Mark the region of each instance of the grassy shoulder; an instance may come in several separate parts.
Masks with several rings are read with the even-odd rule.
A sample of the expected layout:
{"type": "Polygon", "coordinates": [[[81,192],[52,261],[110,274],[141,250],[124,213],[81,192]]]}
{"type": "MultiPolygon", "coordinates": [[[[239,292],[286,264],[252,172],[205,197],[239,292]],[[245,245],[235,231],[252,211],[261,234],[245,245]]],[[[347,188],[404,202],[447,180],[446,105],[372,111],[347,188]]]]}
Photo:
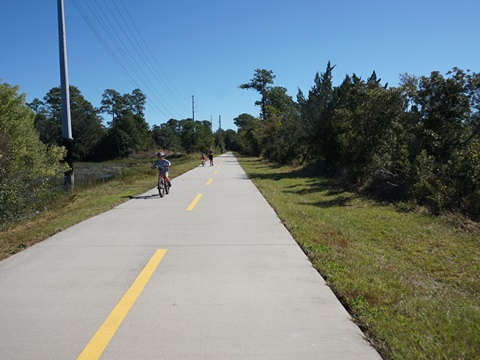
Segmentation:
{"type": "Polygon", "coordinates": [[[314,265],[385,359],[467,359],[480,358],[480,237],[478,232],[462,230],[441,218],[419,213],[397,211],[394,206],[381,204],[345,191],[337,187],[328,180],[314,176],[300,169],[272,165],[255,158],[239,158],[241,165],[277,213],[314,265]]]}
{"type": "MultiPolygon", "coordinates": [[[[156,171],[150,168],[153,159],[137,160],[122,170],[114,179],[107,182],[85,187],[76,186],[72,192],[59,197],[52,202],[48,209],[32,219],[6,229],[0,232],[0,261],[69,227],[86,219],[104,212],[128,200],[132,197],[148,191],[156,186],[156,171]]],[[[194,155],[172,159],[173,165],[169,175],[172,179],[198,166],[198,156],[194,155]]],[[[95,165],[102,166],[102,164],[95,165]]]]}

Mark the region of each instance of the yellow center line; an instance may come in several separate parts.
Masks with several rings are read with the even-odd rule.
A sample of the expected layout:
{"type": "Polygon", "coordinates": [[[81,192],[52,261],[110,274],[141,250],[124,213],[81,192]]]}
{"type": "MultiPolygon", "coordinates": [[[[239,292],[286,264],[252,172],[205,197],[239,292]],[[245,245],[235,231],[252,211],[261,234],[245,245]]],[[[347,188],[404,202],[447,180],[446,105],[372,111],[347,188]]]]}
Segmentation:
{"type": "Polygon", "coordinates": [[[187,208],[186,211],[190,211],[193,210],[193,209],[196,205],[200,199],[202,195],[200,192],[199,194],[197,194],[193,201],[190,204],[187,208]]]}
{"type": "Polygon", "coordinates": [[[206,186],[210,185],[210,184],[213,180],[213,178],[211,178],[207,181],[206,186]]]}
{"type": "Polygon", "coordinates": [[[218,174],[218,170],[214,172],[214,175],[217,175],[218,174]]]}
{"type": "Polygon", "coordinates": [[[150,259],[136,279],[110,314],[98,330],[78,357],[77,360],[84,359],[90,360],[99,358],[123,321],[129,311],[141,293],[156,269],[167,251],[166,249],[158,249],[150,259]]]}

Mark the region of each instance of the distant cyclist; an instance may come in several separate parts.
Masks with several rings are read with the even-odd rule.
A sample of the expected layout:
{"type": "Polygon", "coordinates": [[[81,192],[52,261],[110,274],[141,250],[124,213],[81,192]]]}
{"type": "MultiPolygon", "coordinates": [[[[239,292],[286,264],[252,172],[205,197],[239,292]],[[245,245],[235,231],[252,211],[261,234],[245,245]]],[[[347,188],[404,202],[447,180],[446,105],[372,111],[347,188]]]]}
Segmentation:
{"type": "Polygon", "coordinates": [[[172,186],[169,178],[169,170],[171,166],[171,162],[164,158],[165,156],[164,152],[160,152],[156,154],[158,158],[152,165],[152,169],[157,167],[159,177],[164,176],[166,180],[169,187],[171,187],[172,186]]]}

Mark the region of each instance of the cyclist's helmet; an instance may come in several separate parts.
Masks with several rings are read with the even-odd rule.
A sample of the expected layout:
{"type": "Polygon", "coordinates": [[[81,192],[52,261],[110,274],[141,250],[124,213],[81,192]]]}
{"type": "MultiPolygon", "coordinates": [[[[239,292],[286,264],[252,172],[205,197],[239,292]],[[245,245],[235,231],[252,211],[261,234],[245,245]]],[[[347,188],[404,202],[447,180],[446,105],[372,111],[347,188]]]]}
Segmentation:
{"type": "Polygon", "coordinates": [[[158,152],[160,153],[157,153],[157,157],[163,157],[166,155],[162,152],[158,152]]]}

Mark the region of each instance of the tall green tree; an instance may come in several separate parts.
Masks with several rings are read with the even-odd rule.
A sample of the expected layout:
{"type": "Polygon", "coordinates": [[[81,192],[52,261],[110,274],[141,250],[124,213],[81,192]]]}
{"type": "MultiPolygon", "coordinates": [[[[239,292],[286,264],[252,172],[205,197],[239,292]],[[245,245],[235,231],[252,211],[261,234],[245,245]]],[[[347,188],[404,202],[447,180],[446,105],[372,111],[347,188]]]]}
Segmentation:
{"type": "Polygon", "coordinates": [[[214,136],[211,130],[211,123],[208,121],[195,121],[191,119],[186,119],[181,121],[182,128],[181,133],[181,137],[182,145],[185,150],[190,153],[199,152],[206,152],[210,148],[214,147],[214,136]]]}
{"type": "Polygon", "coordinates": [[[480,75],[475,73],[469,74],[455,67],[453,70],[448,72],[446,78],[437,71],[432,72],[430,76],[415,77],[406,75],[402,80],[402,85],[411,106],[411,111],[421,124],[418,135],[422,142],[422,146],[431,154],[442,160],[447,160],[453,150],[461,148],[474,139],[480,131],[479,109],[480,105],[479,88],[480,75]]]}
{"type": "Polygon", "coordinates": [[[152,139],[150,134],[148,125],[145,119],[144,113],[146,101],[146,97],[139,89],[135,89],[129,94],[120,95],[116,90],[108,89],[103,92],[101,112],[102,111],[112,116],[112,120],[109,122],[108,137],[104,143],[103,147],[103,151],[116,153],[117,157],[128,157],[132,152],[146,150],[152,145],[152,139]]]}
{"type": "Polygon", "coordinates": [[[428,204],[440,211],[447,209],[454,209],[480,216],[480,159],[478,155],[480,150],[480,74],[454,68],[444,76],[436,70],[428,76],[417,77],[406,75],[402,77],[402,90],[407,98],[410,109],[408,116],[412,133],[411,157],[414,170],[411,174],[411,191],[413,197],[428,204]]]}
{"type": "Polygon", "coordinates": [[[388,180],[391,184],[402,182],[408,166],[408,140],[404,123],[405,103],[398,89],[389,89],[363,81],[355,76],[349,77],[347,76],[340,87],[344,98],[339,100],[334,115],[334,125],[336,129],[339,148],[339,156],[337,161],[347,172],[354,183],[363,185],[376,179],[381,180],[388,180]]]}
{"type": "MultiPolygon", "coordinates": [[[[84,97],[78,88],[74,86],[70,86],[70,103],[72,130],[74,141],[73,146],[74,160],[79,161],[83,161],[95,157],[94,150],[98,144],[106,134],[106,130],[102,124],[102,119],[99,115],[97,109],[88,101],[84,97]]],[[[48,92],[42,102],[35,98],[29,105],[36,113],[35,122],[35,126],[42,141],[47,144],[51,144],[62,145],[62,134],[61,88],[55,87],[48,92]]]]}
{"type": "Polygon", "coordinates": [[[176,127],[171,125],[171,121],[177,122],[172,119],[168,122],[160,125],[154,125],[152,132],[152,136],[154,143],[159,149],[168,150],[174,152],[180,152],[184,151],[184,150],[181,144],[181,137],[179,132],[177,132],[176,127]]]}
{"type": "Polygon", "coordinates": [[[314,85],[309,92],[307,100],[303,98],[301,93],[297,96],[300,106],[303,122],[303,141],[308,144],[307,159],[311,161],[323,161],[331,165],[335,160],[338,150],[336,142],[336,138],[335,129],[332,122],[335,107],[334,100],[334,92],[332,79],[334,67],[328,62],[325,72],[320,74],[317,72],[314,79],[314,85]]]}
{"type": "MultiPolygon", "coordinates": [[[[26,104],[35,112],[35,128],[39,135],[41,141],[46,144],[53,145],[58,145],[62,144],[62,123],[57,120],[61,118],[61,113],[54,114],[54,118],[52,115],[47,109],[47,107],[44,102],[36,98],[30,103],[26,104]]],[[[59,103],[58,106],[62,106],[59,103]]]]}
{"type": "MultiPolygon", "coordinates": [[[[106,135],[106,131],[102,123],[102,119],[93,105],[85,99],[80,90],[74,86],[70,86],[70,110],[72,123],[73,145],[73,156],[75,161],[84,161],[94,157],[93,151],[102,138],[106,135]]],[[[62,117],[61,90],[58,86],[51,89],[45,96],[41,105],[36,98],[30,107],[38,110],[35,120],[35,126],[43,142],[50,144],[54,143],[58,145],[62,144],[62,117]]]]}
{"type": "Polygon", "coordinates": [[[103,113],[108,113],[111,117],[110,123],[120,116],[125,107],[124,98],[119,92],[113,89],[106,89],[102,95],[101,105],[100,110],[103,113]]]}
{"type": "Polygon", "coordinates": [[[67,168],[61,161],[65,155],[64,148],[46,145],[41,142],[34,127],[34,112],[25,104],[25,94],[18,94],[19,88],[0,81],[0,224],[4,224],[10,221],[19,220],[25,217],[32,216],[38,208],[45,206],[52,195],[51,186],[53,179],[60,179],[67,168]]]}
{"type": "Polygon", "coordinates": [[[261,123],[260,140],[263,154],[266,158],[283,163],[291,162],[295,162],[304,151],[304,147],[300,140],[301,127],[298,107],[293,100],[287,93],[287,88],[276,86],[270,89],[266,95],[266,117],[261,123]]]}
{"type": "Polygon", "coordinates": [[[266,116],[267,94],[271,87],[270,85],[274,83],[275,76],[271,70],[261,69],[255,69],[253,78],[252,78],[249,83],[241,84],[238,88],[245,89],[253,89],[257,91],[261,96],[261,100],[255,102],[255,105],[261,105],[261,118],[265,118],[266,116]]]}
{"type": "Polygon", "coordinates": [[[227,150],[236,151],[241,151],[241,146],[240,139],[236,131],[231,129],[227,129],[225,132],[225,146],[227,150]]]}
{"type": "Polygon", "coordinates": [[[240,141],[241,151],[248,155],[258,156],[261,154],[260,141],[260,120],[257,118],[249,114],[243,113],[234,119],[234,122],[238,129],[238,134],[240,141]]]}

